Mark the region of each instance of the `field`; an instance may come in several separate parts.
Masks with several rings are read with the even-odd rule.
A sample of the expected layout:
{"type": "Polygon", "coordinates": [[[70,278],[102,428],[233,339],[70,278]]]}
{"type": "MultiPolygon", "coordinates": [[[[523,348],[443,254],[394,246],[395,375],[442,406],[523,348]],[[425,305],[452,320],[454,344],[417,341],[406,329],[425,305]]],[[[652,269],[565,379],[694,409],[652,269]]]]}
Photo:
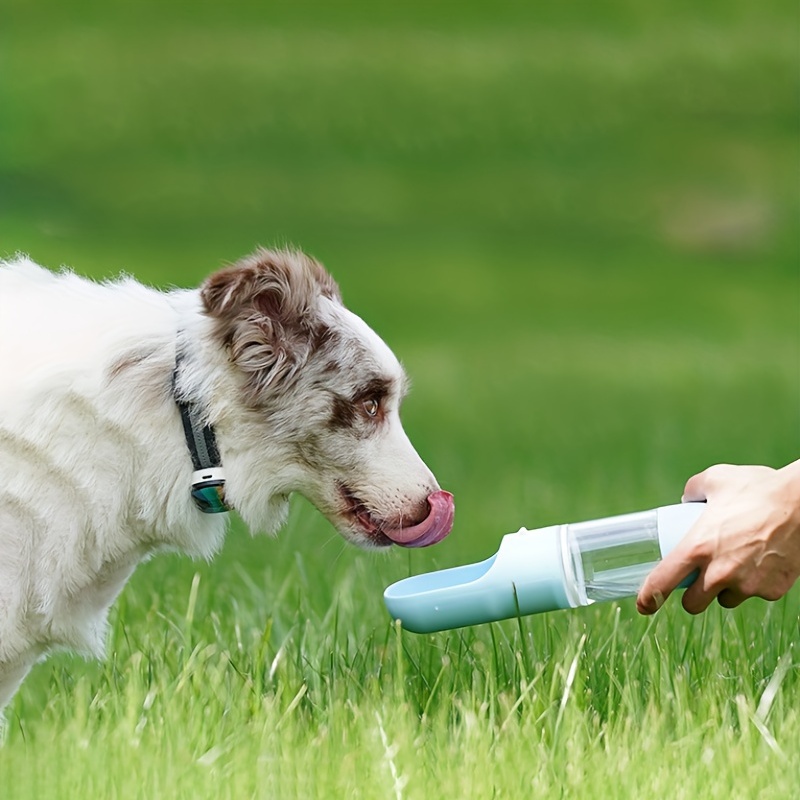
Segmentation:
{"type": "Polygon", "coordinates": [[[310,504],[297,497],[288,527],[276,538],[252,537],[235,521],[223,552],[210,564],[165,555],[141,566],[114,608],[106,662],[62,654],[36,667],[9,709],[0,756],[0,797],[7,798],[395,798],[786,798],[800,795],[800,589],[775,604],[759,601],[690,618],[675,598],[653,619],[640,618],[631,600],[427,636],[398,631],[381,603],[383,588],[405,575],[487,558],[507,531],[654,507],[678,500],[687,477],[714,462],[785,464],[800,456],[800,274],[796,7],[787,1],[488,3],[247,2],[213,3],[6,0],[0,34],[0,256],[21,250],[54,269],[63,264],[100,279],[124,270],[158,286],[194,285],[213,269],[261,244],[293,243],[317,255],[337,277],[348,304],[382,334],[402,359],[415,385],[402,414],[408,433],[458,507],[453,535],[432,549],[376,556],[348,548],[310,504]]]}

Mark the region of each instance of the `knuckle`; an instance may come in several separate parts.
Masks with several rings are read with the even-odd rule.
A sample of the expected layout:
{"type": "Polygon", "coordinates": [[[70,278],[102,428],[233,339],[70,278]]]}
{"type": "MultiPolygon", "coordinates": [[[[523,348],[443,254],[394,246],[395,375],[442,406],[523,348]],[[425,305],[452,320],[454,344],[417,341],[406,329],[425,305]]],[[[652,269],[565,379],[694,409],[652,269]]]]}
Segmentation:
{"type": "Polygon", "coordinates": [[[760,595],[760,584],[756,577],[749,576],[737,581],[736,590],[745,597],[749,598],[760,595]]]}
{"type": "Polygon", "coordinates": [[[781,585],[776,584],[772,584],[756,592],[752,592],[752,596],[758,596],[768,601],[775,601],[780,599],[785,593],[781,585]]]}
{"type": "Polygon", "coordinates": [[[708,467],[699,474],[706,481],[712,481],[720,477],[722,472],[726,469],[726,465],[720,464],[715,464],[708,467]]]}
{"type": "Polygon", "coordinates": [[[717,594],[727,588],[730,582],[731,576],[730,572],[726,567],[718,565],[714,561],[705,571],[704,582],[704,589],[710,593],[717,594]]]}
{"type": "Polygon", "coordinates": [[[696,534],[687,542],[688,550],[688,557],[693,563],[700,564],[708,564],[713,554],[712,543],[706,538],[696,534]]]}
{"type": "Polygon", "coordinates": [[[708,467],[703,474],[707,483],[717,485],[721,484],[729,480],[737,469],[737,467],[733,465],[725,463],[721,463],[708,467]]]}
{"type": "Polygon", "coordinates": [[[683,494],[684,499],[690,498],[691,499],[704,496],[703,485],[704,487],[704,477],[705,473],[698,473],[689,478],[686,482],[684,487],[683,494]]]}

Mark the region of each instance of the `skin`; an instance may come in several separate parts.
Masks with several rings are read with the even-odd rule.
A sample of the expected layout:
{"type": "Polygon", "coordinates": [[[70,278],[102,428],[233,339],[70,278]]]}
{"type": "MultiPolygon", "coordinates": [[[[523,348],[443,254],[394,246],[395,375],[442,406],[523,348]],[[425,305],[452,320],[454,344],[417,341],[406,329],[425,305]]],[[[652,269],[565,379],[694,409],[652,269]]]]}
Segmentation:
{"type": "Polygon", "coordinates": [[[705,611],[715,598],[724,608],[734,608],[752,596],[775,601],[788,592],[800,574],[800,459],[778,470],[763,466],[716,465],[690,478],[684,490],[682,501],[707,501],[708,507],[682,541],[649,575],[636,598],[639,613],[650,615],[656,612],[682,580],[694,571],[699,570],[699,577],[684,593],[682,603],[687,613],[696,614],[705,611]]]}

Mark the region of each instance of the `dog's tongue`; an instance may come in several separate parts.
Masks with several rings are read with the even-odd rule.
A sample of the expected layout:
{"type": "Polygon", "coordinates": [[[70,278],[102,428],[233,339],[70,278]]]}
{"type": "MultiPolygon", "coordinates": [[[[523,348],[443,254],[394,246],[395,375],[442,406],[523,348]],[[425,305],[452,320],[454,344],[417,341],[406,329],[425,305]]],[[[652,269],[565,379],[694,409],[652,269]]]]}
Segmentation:
{"type": "Polygon", "coordinates": [[[452,493],[440,490],[429,495],[427,499],[430,507],[430,511],[426,519],[416,525],[403,528],[391,529],[383,529],[382,533],[395,543],[405,547],[422,547],[434,544],[442,540],[451,530],[454,518],[454,503],[452,493]]]}

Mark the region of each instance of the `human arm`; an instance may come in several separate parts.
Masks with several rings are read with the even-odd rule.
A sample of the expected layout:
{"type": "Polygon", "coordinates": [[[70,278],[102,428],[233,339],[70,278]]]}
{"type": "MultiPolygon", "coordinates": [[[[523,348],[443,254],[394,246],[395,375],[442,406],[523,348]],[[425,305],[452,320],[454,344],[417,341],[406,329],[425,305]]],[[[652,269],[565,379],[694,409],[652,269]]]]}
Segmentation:
{"type": "Polygon", "coordinates": [[[763,466],[716,465],[688,479],[682,501],[707,501],[708,507],[680,543],[649,575],[637,596],[637,607],[641,614],[652,614],[661,607],[671,592],[692,572],[699,570],[698,579],[684,592],[682,604],[689,613],[696,614],[705,610],[715,598],[726,608],[733,608],[748,598],[757,596],[770,600],[780,599],[791,588],[800,573],[800,459],[778,470],[763,466]]]}

